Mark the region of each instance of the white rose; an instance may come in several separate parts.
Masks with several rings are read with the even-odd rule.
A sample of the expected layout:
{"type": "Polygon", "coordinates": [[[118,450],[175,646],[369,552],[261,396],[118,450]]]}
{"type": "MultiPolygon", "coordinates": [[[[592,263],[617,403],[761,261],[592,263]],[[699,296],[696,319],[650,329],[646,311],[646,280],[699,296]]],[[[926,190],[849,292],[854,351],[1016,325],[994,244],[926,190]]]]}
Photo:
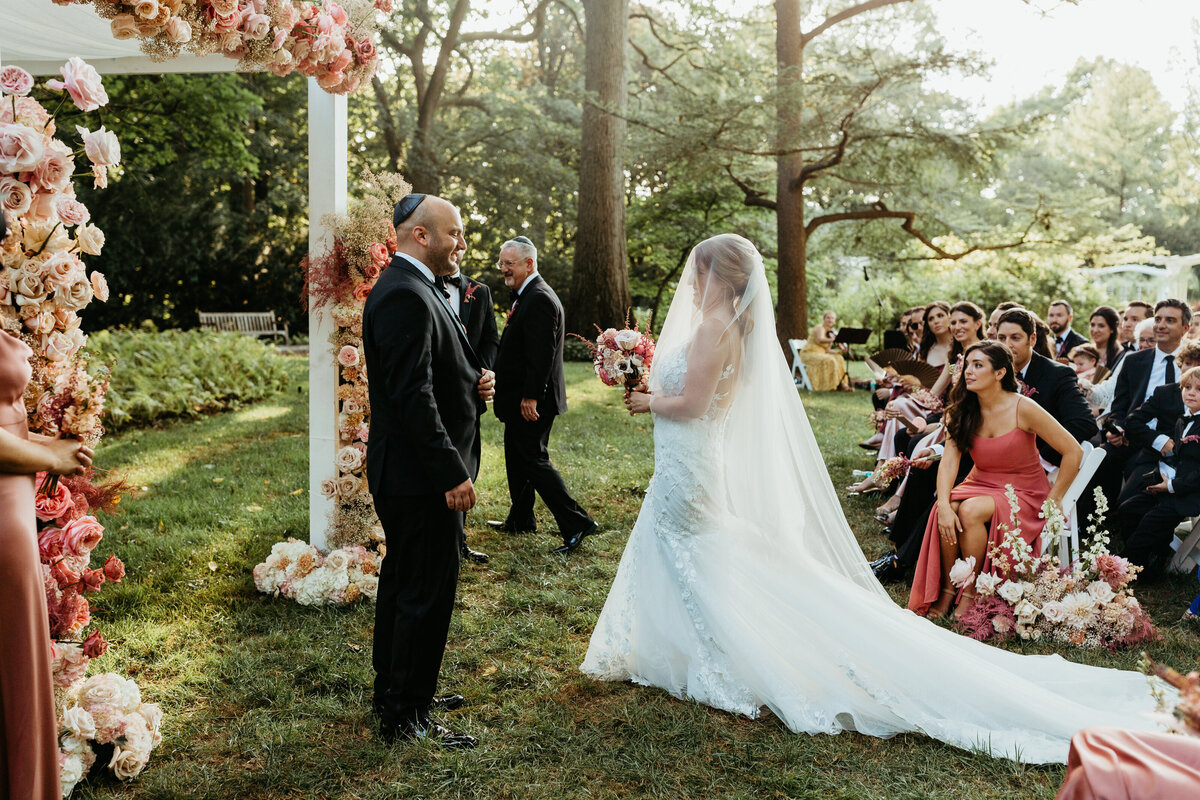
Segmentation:
{"type": "Polygon", "coordinates": [[[160,706],[156,703],[143,703],[137,707],[137,713],[145,719],[151,739],[151,746],[157,746],[161,741],[161,735],[160,730],[163,714],[160,706]]]}
{"type": "Polygon", "coordinates": [[[31,205],[33,196],[27,184],[9,175],[2,175],[0,179],[0,209],[16,217],[21,217],[28,211],[31,205]]]}
{"type": "Polygon", "coordinates": [[[86,155],[94,166],[107,166],[119,164],[121,160],[121,150],[119,141],[115,133],[102,126],[94,132],[77,125],[76,129],[84,143],[86,155]]]}
{"type": "Polygon", "coordinates": [[[971,556],[964,561],[963,559],[957,559],[954,563],[949,574],[949,579],[952,585],[956,587],[964,587],[970,585],[971,579],[973,575],[976,561],[975,557],[971,556]]]}
{"type": "Polygon", "coordinates": [[[629,330],[622,330],[616,334],[615,338],[618,345],[622,350],[629,351],[633,350],[637,345],[642,337],[637,331],[629,330]]]}
{"type": "Polygon", "coordinates": [[[981,596],[989,596],[995,593],[997,587],[1002,579],[992,573],[980,573],[975,580],[975,586],[977,594],[981,596]]]}
{"type": "Polygon", "coordinates": [[[143,771],[149,760],[149,752],[141,752],[119,747],[114,750],[112,758],[108,765],[116,777],[123,780],[128,780],[135,777],[143,771]]]}
{"type": "Polygon", "coordinates": [[[59,773],[60,791],[63,798],[68,797],[75,786],[82,779],[84,772],[83,756],[79,754],[63,754],[59,760],[59,773]]]}
{"type": "Polygon", "coordinates": [[[105,242],[105,237],[102,231],[94,224],[88,223],[75,230],[75,237],[80,249],[85,253],[91,255],[100,255],[105,242]]]}
{"type": "Polygon", "coordinates": [[[1015,605],[1021,598],[1024,591],[1023,586],[1020,582],[1012,581],[1007,581],[998,589],[997,594],[1010,605],[1015,605]]]}
{"type": "Polygon", "coordinates": [[[1109,584],[1104,581],[1093,581],[1087,588],[1087,593],[1095,600],[1097,604],[1104,605],[1111,601],[1114,597],[1115,593],[1109,584]]]}
{"type": "Polygon", "coordinates": [[[1042,614],[1047,621],[1054,624],[1058,624],[1062,622],[1066,619],[1066,612],[1062,604],[1057,601],[1048,601],[1043,606],[1041,610],[1042,614]]]}
{"type": "Polygon", "coordinates": [[[67,709],[63,715],[63,725],[75,736],[85,739],[93,739],[96,735],[96,729],[95,722],[90,712],[78,704],[67,709]]]}
{"type": "Polygon", "coordinates": [[[1032,624],[1040,613],[1040,611],[1033,603],[1023,599],[1013,608],[1019,622],[1024,625],[1028,625],[1032,624]]]}

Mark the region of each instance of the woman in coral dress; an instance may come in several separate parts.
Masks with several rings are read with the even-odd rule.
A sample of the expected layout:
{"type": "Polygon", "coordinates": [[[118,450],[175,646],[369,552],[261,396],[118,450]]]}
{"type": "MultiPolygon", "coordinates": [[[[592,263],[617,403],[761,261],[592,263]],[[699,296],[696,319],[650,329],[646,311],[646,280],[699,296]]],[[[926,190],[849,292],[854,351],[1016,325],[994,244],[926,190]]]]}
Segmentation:
{"type": "Polygon", "coordinates": [[[23,341],[0,331],[0,797],[15,800],[43,800],[59,797],[57,727],[51,673],[49,627],[36,529],[34,473],[45,470],[63,475],[81,471],[91,463],[91,450],[75,440],[29,439],[23,395],[32,370],[28,360],[32,353],[23,341]]]}
{"type": "Polygon", "coordinates": [[[912,611],[934,617],[946,614],[957,597],[956,618],[964,614],[976,598],[970,581],[960,594],[950,585],[949,572],[956,558],[975,558],[975,575],[990,568],[989,546],[1004,539],[1003,526],[1013,526],[1011,505],[1005,493],[1011,484],[1020,507],[1015,521],[1020,525],[1022,539],[1039,552],[1039,537],[1045,522],[1038,517],[1045,499],[1059,503],[1078,471],[1083,453],[1075,439],[1037,403],[1025,400],[1018,392],[1011,351],[1005,345],[986,340],[969,348],[964,357],[963,377],[953,390],[946,416],[947,441],[937,480],[938,503],[929,517],[908,604],[912,611]],[[1040,462],[1036,442],[1040,437],[1063,456],[1059,476],[1052,490],[1040,462]],[[970,452],[975,466],[961,485],[953,485],[962,452],[970,452]]]}

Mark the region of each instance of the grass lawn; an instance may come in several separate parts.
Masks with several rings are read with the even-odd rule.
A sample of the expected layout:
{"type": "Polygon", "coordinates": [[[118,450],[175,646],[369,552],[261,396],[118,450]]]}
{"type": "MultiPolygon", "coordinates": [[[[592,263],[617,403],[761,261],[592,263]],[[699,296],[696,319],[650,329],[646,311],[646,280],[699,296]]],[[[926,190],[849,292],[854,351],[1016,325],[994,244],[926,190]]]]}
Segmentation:
{"type": "MultiPolygon", "coordinates": [[[[585,365],[568,365],[571,411],[556,423],[550,451],[572,491],[606,531],[567,559],[547,554],[557,541],[549,536],[507,536],[483,529],[482,520],[503,515],[507,507],[499,425],[490,414],[485,420],[480,502],[467,532],[472,545],[493,555],[487,567],[464,565],[442,684],[466,695],[471,705],[449,716],[452,725],[481,737],[481,748],[465,754],[442,753],[423,745],[384,746],[376,737],[368,706],[373,605],[315,610],[256,593],[249,573],[277,540],[308,535],[306,361],[294,359],[288,391],[246,409],[160,429],[131,431],[107,438],[97,457],[98,465],[120,471],[140,490],[108,524],[94,563],[117,551],[129,568],[124,585],[106,587],[94,600],[93,614],[114,646],[91,669],[132,676],[166,712],[163,742],[142,777],[125,786],[109,776],[80,784],[76,798],[551,798],[600,797],[1051,798],[1064,775],[1062,767],[1028,767],[955,749],[915,734],[884,741],[853,734],[817,737],[791,734],[773,717],[754,722],[673,698],[659,690],[591,681],[577,671],[652,470],[652,443],[648,418],[626,416],[617,391],[603,388],[585,365]]],[[[867,394],[804,395],[835,485],[844,485],[869,459],[854,443],[866,432],[867,394]]],[[[1174,622],[1197,588],[1192,576],[1140,593],[1165,636],[1150,651],[1180,668],[1195,663],[1196,633],[1174,622]]],[[[844,503],[867,556],[887,547],[871,517],[875,500],[854,498],[844,503]]],[[[1138,654],[1066,653],[1076,661],[1132,668],[1138,654]]],[[[539,503],[543,529],[554,526],[539,503]]]]}

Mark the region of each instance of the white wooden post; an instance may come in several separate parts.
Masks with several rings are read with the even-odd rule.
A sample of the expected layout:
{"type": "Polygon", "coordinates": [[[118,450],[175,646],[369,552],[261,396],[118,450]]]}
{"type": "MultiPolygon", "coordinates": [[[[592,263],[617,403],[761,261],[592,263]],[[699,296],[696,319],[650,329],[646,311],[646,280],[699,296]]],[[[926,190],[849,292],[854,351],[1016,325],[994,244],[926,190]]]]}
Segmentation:
{"type": "MultiPolygon", "coordinates": [[[[347,212],[347,97],[324,92],[311,77],[308,82],[309,195],[309,253],[323,253],[331,244],[332,231],[321,220],[326,214],[347,212]]],[[[318,315],[310,304],[309,381],[309,437],[310,509],[309,542],[319,548],[326,549],[326,531],[333,502],[322,495],[320,487],[323,480],[335,476],[335,465],[337,408],[335,394],[337,375],[332,348],[328,341],[334,326],[329,313],[318,315]]]]}

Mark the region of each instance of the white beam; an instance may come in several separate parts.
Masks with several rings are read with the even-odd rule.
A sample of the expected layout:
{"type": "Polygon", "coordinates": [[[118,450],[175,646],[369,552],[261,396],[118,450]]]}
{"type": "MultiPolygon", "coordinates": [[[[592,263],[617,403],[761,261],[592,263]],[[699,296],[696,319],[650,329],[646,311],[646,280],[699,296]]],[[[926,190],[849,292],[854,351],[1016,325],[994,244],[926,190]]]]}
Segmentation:
{"type": "MultiPolygon", "coordinates": [[[[323,253],[332,243],[332,230],[321,221],[326,214],[345,214],[347,207],[347,101],[345,96],[326,93],[310,78],[308,82],[309,202],[309,253],[323,253]]],[[[318,547],[326,549],[326,532],[334,502],[321,495],[320,487],[323,480],[335,476],[334,458],[336,447],[337,408],[335,395],[337,374],[332,347],[327,341],[334,328],[330,313],[321,314],[310,304],[309,358],[310,500],[309,542],[318,547]]]]}

